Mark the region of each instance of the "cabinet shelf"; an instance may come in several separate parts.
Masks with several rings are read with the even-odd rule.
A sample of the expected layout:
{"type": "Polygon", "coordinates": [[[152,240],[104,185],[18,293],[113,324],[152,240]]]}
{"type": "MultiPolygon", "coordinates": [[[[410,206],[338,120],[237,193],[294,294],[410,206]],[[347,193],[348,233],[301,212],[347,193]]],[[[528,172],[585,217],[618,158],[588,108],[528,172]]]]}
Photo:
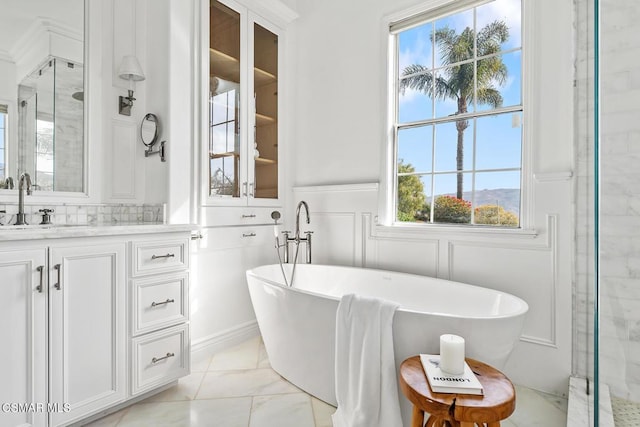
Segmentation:
{"type": "Polygon", "coordinates": [[[224,158],[229,157],[239,157],[239,153],[233,152],[228,152],[218,153],[210,152],[209,155],[210,159],[224,158]]]}
{"type": "Polygon", "coordinates": [[[273,165],[277,164],[277,161],[276,160],[259,157],[255,159],[256,166],[257,164],[258,166],[265,165],[273,165]]]}
{"type": "MultiPolygon", "coordinates": [[[[239,60],[236,58],[218,50],[210,48],[210,70],[216,70],[215,75],[224,79],[238,83],[240,80],[240,71],[239,60]]],[[[277,78],[274,74],[254,66],[254,83],[256,87],[262,86],[268,84],[277,82],[277,78]]]]}
{"type": "Polygon", "coordinates": [[[256,126],[263,126],[272,124],[276,122],[275,118],[258,113],[255,114],[256,120],[256,126]]]}
{"type": "MultiPolygon", "coordinates": [[[[217,153],[209,152],[209,159],[214,159],[232,157],[239,157],[239,154],[235,152],[231,152],[217,153]]],[[[256,165],[273,165],[278,164],[276,160],[260,157],[255,159],[256,165]]]]}

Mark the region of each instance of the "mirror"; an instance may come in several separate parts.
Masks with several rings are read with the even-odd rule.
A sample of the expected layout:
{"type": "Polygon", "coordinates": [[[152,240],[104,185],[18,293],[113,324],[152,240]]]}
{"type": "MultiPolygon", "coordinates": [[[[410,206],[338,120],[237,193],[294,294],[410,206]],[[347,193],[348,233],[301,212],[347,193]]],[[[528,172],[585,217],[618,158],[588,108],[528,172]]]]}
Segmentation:
{"type": "Polygon", "coordinates": [[[141,139],[145,146],[150,147],[154,145],[157,141],[159,132],[159,124],[158,119],[156,115],[151,113],[147,113],[144,117],[142,121],[140,129],[140,133],[141,139]]]}
{"type": "Polygon", "coordinates": [[[2,10],[0,14],[0,188],[10,188],[7,181],[10,176],[15,183],[22,173],[29,172],[35,191],[78,193],[85,192],[86,160],[84,114],[86,101],[84,87],[84,0],[21,0],[2,3],[2,10]]]}

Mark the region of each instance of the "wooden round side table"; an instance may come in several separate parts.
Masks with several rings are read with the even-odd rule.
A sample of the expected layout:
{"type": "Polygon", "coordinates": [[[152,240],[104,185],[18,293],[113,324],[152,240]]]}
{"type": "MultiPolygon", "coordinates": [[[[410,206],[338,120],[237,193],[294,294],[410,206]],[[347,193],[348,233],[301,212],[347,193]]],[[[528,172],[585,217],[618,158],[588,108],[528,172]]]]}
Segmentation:
{"type": "Polygon", "coordinates": [[[403,394],[413,403],[412,427],[438,427],[472,427],[476,426],[485,427],[500,427],[500,421],[510,416],[515,411],[515,390],[510,380],[499,371],[488,365],[467,357],[466,362],[475,373],[483,387],[484,395],[478,395],[443,393],[432,393],[418,355],[404,360],[400,368],[400,383],[403,394]],[[425,413],[431,414],[424,425],[425,413]]]}

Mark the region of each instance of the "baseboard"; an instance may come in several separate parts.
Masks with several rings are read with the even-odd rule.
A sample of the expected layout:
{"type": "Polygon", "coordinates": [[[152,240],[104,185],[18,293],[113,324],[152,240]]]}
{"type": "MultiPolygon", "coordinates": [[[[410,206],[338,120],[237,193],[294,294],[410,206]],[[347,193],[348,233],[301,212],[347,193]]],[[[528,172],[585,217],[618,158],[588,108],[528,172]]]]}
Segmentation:
{"type": "Polygon", "coordinates": [[[223,350],[240,343],[260,334],[257,321],[253,320],[227,329],[223,331],[195,340],[191,342],[191,355],[192,361],[199,360],[199,358],[208,356],[216,352],[223,350]]]}

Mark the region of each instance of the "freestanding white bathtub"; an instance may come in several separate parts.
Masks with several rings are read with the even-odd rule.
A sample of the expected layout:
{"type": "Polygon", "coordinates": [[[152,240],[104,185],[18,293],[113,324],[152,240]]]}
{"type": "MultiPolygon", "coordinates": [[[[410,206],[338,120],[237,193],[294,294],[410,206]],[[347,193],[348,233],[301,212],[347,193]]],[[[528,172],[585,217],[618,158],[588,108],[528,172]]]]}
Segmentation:
{"type": "MultiPolygon", "coordinates": [[[[403,359],[421,353],[439,354],[439,338],[441,334],[450,333],[462,336],[465,340],[466,356],[479,360],[501,369],[509,356],[521,333],[528,306],[526,302],[512,295],[490,289],[429,277],[372,269],[306,264],[297,264],[293,287],[285,287],[280,265],[275,264],[262,266],[246,271],[248,286],[258,323],[270,362],[274,370],[298,387],[328,403],[336,406],[334,373],[336,312],[341,295],[351,293],[385,299],[399,303],[400,307],[395,314],[393,327],[396,373],[403,359]]],[[[404,425],[410,425],[411,406],[399,391],[404,425]]],[[[285,270],[289,279],[292,265],[286,264],[285,270]]]]}

